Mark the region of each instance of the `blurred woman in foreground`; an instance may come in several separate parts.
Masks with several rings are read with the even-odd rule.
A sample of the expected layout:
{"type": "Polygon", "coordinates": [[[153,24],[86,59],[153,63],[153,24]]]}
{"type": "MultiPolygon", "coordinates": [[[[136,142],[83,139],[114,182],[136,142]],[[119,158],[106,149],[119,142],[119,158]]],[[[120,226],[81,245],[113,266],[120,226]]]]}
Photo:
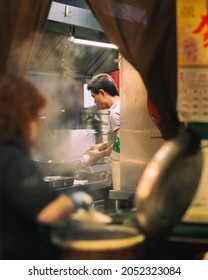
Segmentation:
{"type": "Polygon", "coordinates": [[[38,128],[38,118],[46,103],[45,97],[37,90],[33,84],[23,78],[6,75],[0,77],[0,171],[1,225],[1,254],[2,259],[52,259],[56,258],[56,251],[50,241],[50,227],[57,225],[67,220],[70,214],[74,212],[78,207],[86,207],[86,197],[88,200],[88,206],[91,202],[91,197],[85,193],[81,192],[74,193],[69,197],[65,195],[58,195],[53,189],[44,182],[41,173],[30,157],[30,151],[36,140],[38,128]]]}

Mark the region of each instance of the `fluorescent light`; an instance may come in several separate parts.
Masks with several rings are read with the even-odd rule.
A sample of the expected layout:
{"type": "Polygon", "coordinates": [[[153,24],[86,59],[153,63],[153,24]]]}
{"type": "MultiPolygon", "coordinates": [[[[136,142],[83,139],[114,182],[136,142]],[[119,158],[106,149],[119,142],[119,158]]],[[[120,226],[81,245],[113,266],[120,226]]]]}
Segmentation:
{"type": "Polygon", "coordinates": [[[118,49],[118,47],[116,45],[108,43],[94,41],[82,39],[75,38],[72,36],[70,36],[68,40],[74,43],[79,44],[88,45],[100,47],[109,48],[118,49]]]}

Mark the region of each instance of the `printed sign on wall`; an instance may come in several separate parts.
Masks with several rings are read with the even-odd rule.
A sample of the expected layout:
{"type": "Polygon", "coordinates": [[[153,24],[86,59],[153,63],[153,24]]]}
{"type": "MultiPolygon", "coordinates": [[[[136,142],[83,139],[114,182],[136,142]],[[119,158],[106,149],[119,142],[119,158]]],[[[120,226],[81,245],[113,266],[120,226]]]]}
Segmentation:
{"type": "Polygon", "coordinates": [[[206,0],[177,0],[177,41],[178,63],[178,93],[177,108],[179,120],[183,122],[208,122],[208,4],[206,0]]]}

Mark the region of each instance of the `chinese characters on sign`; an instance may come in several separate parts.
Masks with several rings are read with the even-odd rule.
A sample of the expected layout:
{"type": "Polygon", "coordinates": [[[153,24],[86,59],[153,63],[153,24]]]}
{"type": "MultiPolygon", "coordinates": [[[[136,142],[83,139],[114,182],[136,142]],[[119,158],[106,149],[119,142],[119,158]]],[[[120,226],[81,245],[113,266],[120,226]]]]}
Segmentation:
{"type": "Polygon", "coordinates": [[[208,9],[206,0],[201,0],[197,1],[191,0],[177,0],[177,37],[178,59],[178,82],[177,105],[178,116],[180,121],[185,122],[208,122],[208,9]]]}
{"type": "Polygon", "coordinates": [[[194,34],[199,33],[201,33],[202,31],[203,35],[203,40],[205,49],[207,46],[208,48],[208,8],[207,6],[207,11],[206,15],[201,15],[201,22],[197,28],[193,31],[194,34]]]}

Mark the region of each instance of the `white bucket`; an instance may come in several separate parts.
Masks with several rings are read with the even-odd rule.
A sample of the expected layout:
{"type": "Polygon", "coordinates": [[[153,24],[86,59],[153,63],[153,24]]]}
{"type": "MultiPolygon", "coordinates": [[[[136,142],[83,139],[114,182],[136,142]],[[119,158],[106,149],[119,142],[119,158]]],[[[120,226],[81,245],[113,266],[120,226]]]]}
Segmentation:
{"type": "Polygon", "coordinates": [[[120,170],[120,161],[114,160],[113,159],[111,163],[112,169],[112,177],[113,189],[116,190],[120,190],[121,188],[120,170]]]}

